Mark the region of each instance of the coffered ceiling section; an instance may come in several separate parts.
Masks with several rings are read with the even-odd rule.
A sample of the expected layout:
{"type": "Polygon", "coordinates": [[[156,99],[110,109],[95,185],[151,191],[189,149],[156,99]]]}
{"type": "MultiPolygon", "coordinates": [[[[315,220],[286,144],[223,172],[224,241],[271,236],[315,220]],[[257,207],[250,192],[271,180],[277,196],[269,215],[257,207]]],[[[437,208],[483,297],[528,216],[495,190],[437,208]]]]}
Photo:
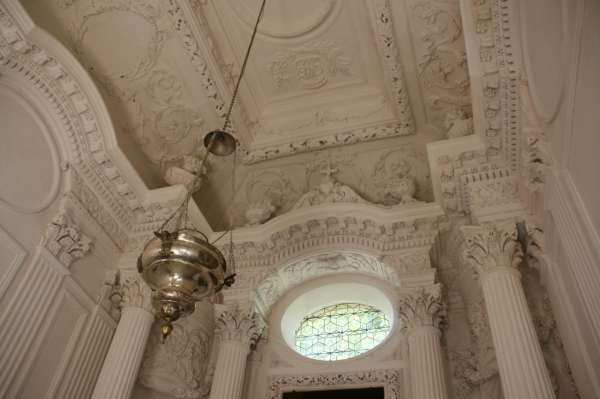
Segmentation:
{"type": "MultiPolygon", "coordinates": [[[[266,8],[232,115],[232,129],[239,140],[242,161],[248,164],[293,154],[384,138],[422,134],[420,142],[444,139],[443,116],[458,106],[469,112],[470,90],[458,0],[267,0],[266,8]]],[[[38,25],[49,31],[71,50],[98,83],[114,122],[120,146],[150,188],[164,185],[165,172],[171,166],[179,166],[186,155],[200,156],[203,151],[202,139],[206,133],[222,126],[262,0],[24,0],[24,4],[38,25]]]]}
{"type": "MultiPolygon", "coordinates": [[[[250,150],[321,140],[336,141],[335,136],[350,133],[358,137],[385,137],[415,133],[416,129],[412,117],[397,47],[386,1],[318,0],[298,1],[285,0],[281,1],[267,1],[264,17],[259,26],[260,35],[253,48],[240,97],[248,119],[250,150]]],[[[254,22],[262,1],[258,0],[207,1],[205,11],[210,28],[226,63],[236,68],[244,56],[254,22]]]]}

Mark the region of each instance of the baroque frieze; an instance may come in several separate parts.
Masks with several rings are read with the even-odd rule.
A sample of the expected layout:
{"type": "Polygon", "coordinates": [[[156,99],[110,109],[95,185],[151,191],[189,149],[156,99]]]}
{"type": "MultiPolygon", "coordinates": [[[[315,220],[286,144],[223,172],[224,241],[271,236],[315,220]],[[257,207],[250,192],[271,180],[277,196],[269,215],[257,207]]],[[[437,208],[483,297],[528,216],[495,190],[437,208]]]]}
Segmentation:
{"type": "Polygon", "coordinates": [[[392,370],[382,370],[315,374],[305,374],[269,376],[269,390],[268,399],[279,399],[281,390],[284,389],[288,390],[293,388],[312,387],[323,387],[352,388],[353,385],[374,384],[384,387],[385,399],[400,399],[402,394],[402,381],[401,372],[397,368],[392,370]]]}
{"type": "Polygon", "coordinates": [[[410,271],[427,269],[432,267],[428,251],[426,252],[415,252],[399,255],[384,255],[381,257],[381,261],[391,266],[396,270],[403,272],[410,271]]]}
{"type": "MultiPolygon", "coordinates": [[[[316,256],[308,257],[283,267],[275,271],[262,281],[255,291],[255,300],[259,308],[266,315],[277,301],[281,297],[290,289],[314,278],[343,273],[362,274],[376,277],[396,287],[400,286],[399,274],[391,267],[375,258],[354,253],[338,253],[334,252],[316,256]]],[[[224,295],[231,295],[237,291],[226,291],[224,295]]],[[[233,289],[238,290],[234,285],[233,289]]]]}
{"type": "MultiPolygon", "coordinates": [[[[339,244],[348,244],[379,252],[391,251],[432,245],[437,234],[438,218],[420,219],[410,222],[399,222],[391,224],[387,227],[368,220],[362,220],[351,217],[342,218],[331,217],[320,220],[311,220],[305,224],[295,224],[271,235],[269,239],[258,241],[236,242],[234,246],[234,253],[237,266],[241,268],[270,266],[274,264],[284,256],[302,252],[310,247],[339,244]]],[[[229,251],[228,245],[222,245],[218,248],[226,255],[229,251]]]]}

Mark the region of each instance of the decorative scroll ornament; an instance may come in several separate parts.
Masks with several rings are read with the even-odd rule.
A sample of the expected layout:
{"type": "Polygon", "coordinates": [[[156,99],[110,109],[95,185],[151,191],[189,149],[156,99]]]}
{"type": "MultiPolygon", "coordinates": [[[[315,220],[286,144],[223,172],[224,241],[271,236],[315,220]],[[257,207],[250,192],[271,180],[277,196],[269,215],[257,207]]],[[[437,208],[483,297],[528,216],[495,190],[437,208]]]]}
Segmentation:
{"type": "Polygon", "coordinates": [[[239,341],[247,344],[252,349],[255,347],[258,341],[266,333],[267,325],[257,312],[256,314],[251,307],[242,307],[238,304],[230,305],[221,305],[217,304],[215,307],[215,313],[216,333],[220,336],[222,341],[229,340],[239,341]]]}
{"type": "Polygon", "coordinates": [[[200,188],[203,179],[207,173],[207,167],[201,167],[201,161],[196,157],[188,155],[183,156],[183,163],[182,168],[172,167],[167,170],[165,176],[165,181],[170,185],[182,184],[187,187],[191,187],[192,192],[197,192],[200,188]],[[201,177],[197,182],[195,177],[199,174],[201,177]]]}
{"type": "Polygon", "coordinates": [[[470,303],[467,312],[467,317],[474,349],[465,349],[448,353],[449,360],[456,363],[453,369],[456,396],[461,399],[471,399],[476,385],[491,398],[501,398],[501,387],[498,372],[498,368],[492,341],[491,333],[487,319],[487,314],[483,297],[481,299],[470,303]]]}
{"type": "Polygon", "coordinates": [[[467,136],[474,134],[474,123],[472,118],[467,116],[465,112],[460,108],[452,108],[445,113],[442,125],[447,132],[446,138],[451,139],[467,136]]]}
{"type": "Polygon", "coordinates": [[[146,387],[177,398],[201,398],[205,380],[205,365],[209,349],[210,335],[200,328],[194,328],[194,324],[190,323],[187,318],[180,321],[175,323],[169,340],[162,342],[159,335],[160,325],[155,322],[153,329],[155,333],[151,334],[145,350],[138,382],[146,387]]]}
{"type": "Polygon", "coordinates": [[[312,191],[305,194],[299,199],[292,209],[294,210],[316,205],[331,203],[356,203],[371,204],[358,195],[354,190],[347,186],[339,184],[330,174],[338,171],[330,166],[324,173],[321,183],[312,191]]]}
{"type": "Polygon", "coordinates": [[[136,307],[144,309],[150,312],[154,313],[151,298],[152,290],[139,275],[133,275],[121,280],[121,285],[123,288],[123,298],[121,302],[121,308],[132,307],[136,307]]]}
{"type": "Polygon", "coordinates": [[[112,270],[107,273],[99,294],[96,299],[96,303],[106,310],[117,323],[120,319],[121,315],[120,306],[123,296],[123,290],[119,283],[119,270],[112,270]]]}
{"type": "Polygon", "coordinates": [[[476,272],[480,275],[497,267],[508,267],[517,268],[520,263],[523,254],[520,246],[517,240],[517,232],[516,223],[513,221],[508,223],[497,226],[493,224],[489,224],[482,226],[463,226],[461,229],[465,236],[465,248],[463,254],[466,265],[473,267],[476,272]]]}
{"type": "Polygon", "coordinates": [[[372,383],[383,384],[384,386],[386,399],[401,399],[401,376],[399,370],[376,370],[374,371],[363,371],[313,374],[303,375],[282,375],[269,377],[269,390],[268,399],[277,399],[281,397],[280,390],[300,387],[334,387],[347,388],[356,385],[362,385],[372,383]]]}
{"type": "Polygon", "coordinates": [[[57,214],[47,226],[46,230],[40,244],[48,249],[64,266],[69,267],[74,260],[82,257],[86,254],[90,247],[92,240],[79,231],[79,227],[72,222],[64,210],[57,214]]]}
{"type": "Polygon", "coordinates": [[[272,76],[272,89],[277,92],[284,91],[294,88],[296,80],[301,88],[310,90],[322,87],[339,71],[346,75],[353,75],[357,73],[350,67],[351,59],[342,56],[343,50],[334,39],[330,41],[313,41],[299,48],[291,48],[284,52],[278,53],[272,58],[267,59],[267,73],[272,76]]]}
{"type": "Polygon", "coordinates": [[[419,74],[423,85],[436,94],[442,100],[449,103],[459,105],[467,105],[471,103],[469,92],[470,83],[466,53],[450,46],[462,35],[462,27],[460,9],[457,3],[433,1],[421,1],[410,4],[409,11],[412,18],[417,17],[422,20],[426,21],[426,30],[421,33],[421,39],[429,45],[423,52],[418,62],[419,74]]]}
{"type": "Polygon", "coordinates": [[[445,328],[447,315],[445,308],[446,306],[441,299],[441,285],[437,284],[426,291],[422,286],[411,292],[401,294],[399,301],[399,315],[403,322],[402,328],[405,332],[414,328],[424,326],[430,326],[440,328],[445,328]]]}

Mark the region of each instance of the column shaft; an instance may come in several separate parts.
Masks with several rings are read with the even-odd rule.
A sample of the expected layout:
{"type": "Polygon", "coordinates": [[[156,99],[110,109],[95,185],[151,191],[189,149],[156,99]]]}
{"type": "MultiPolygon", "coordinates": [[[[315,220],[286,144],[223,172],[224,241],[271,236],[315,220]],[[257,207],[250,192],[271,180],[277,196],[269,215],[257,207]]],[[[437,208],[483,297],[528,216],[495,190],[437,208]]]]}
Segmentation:
{"type": "Polygon", "coordinates": [[[553,399],[555,396],[534,327],[520,280],[520,273],[514,268],[503,267],[494,269],[484,274],[481,278],[481,283],[486,305],[504,393],[505,399],[553,399]]]}
{"type": "Polygon", "coordinates": [[[129,399],[137,376],[150,330],[155,318],[148,310],[135,307],[127,307],[122,310],[121,317],[92,396],[92,399],[129,399]]]}
{"type": "Polygon", "coordinates": [[[210,395],[210,399],[240,399],[244,380],[244,375],[247,357],[250,350],[249,346],[245,343],[233,340],[225,340],[220,343],[217,362],[210,395]]]}
{"type": "Polygon", "coordinates": [[[440,339],[441,333],[438,327],[424,326],[411,329],[407,332],[410,352],[410,364],[413,399],[448,399],[447,393],[440,339]]]}

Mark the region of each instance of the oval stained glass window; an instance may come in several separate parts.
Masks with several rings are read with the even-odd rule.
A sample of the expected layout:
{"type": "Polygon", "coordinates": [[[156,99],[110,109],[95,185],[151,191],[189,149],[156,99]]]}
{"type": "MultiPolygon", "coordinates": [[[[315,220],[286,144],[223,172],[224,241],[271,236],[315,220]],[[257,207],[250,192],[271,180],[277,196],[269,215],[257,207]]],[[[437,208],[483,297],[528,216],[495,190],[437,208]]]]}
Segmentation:
{"type": "Polygon", "coordinates": [[[296,349],[303,355],[313,359],[329,361],[348,359],[366,352],[381,343],[390,332],[390,324],[384,313],[375,307],[354,303],[345,303],[326,307],[305,317],[296,329],[295,338],[296,349]]]}

